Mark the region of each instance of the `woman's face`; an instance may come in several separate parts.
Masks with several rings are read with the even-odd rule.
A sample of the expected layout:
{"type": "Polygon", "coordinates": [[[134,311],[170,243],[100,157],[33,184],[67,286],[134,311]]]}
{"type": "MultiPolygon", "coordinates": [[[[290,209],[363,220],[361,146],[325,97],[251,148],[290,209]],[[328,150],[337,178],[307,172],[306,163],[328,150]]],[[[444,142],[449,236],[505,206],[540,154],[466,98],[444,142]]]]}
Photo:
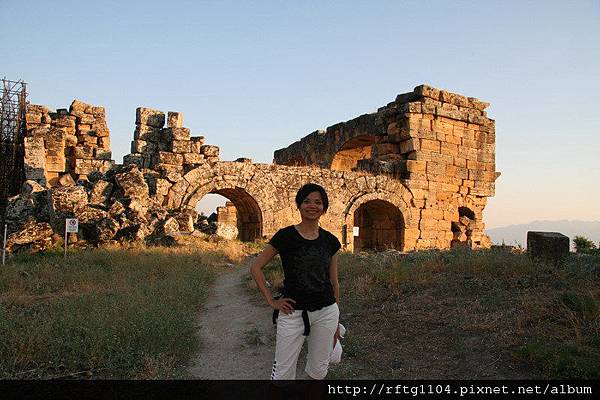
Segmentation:
{"type": "Polygon", "coordinates": [[[324,207],[321,194],[317,191],[311,193],[304,199],[300,205],[299,210],[302,218],[309,220],[315,220],[320,218],[324,211],[324,207]]]}

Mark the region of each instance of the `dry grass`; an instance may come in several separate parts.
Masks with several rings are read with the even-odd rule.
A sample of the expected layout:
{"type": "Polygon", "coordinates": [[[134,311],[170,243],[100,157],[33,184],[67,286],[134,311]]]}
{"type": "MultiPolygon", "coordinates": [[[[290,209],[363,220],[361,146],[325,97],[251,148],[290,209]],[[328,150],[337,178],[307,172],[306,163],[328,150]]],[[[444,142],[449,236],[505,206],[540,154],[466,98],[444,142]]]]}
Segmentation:
{"type": "Polygon", "coordinates": [[[404,255],[392,252],[369,255],[342,254],[340,258],[340,277],[342,289],[342,322],[348,324],[349,332],[345,341],[345,361],[332,370],[332,377],[345,378],[451,379],[554,378],[598,378],[600,369],[600,259],[573,256],[562,266],[557,268],[534,262],[526,256],[500,251],[429,251],[404,255]]]}
{"type": "Polygon", "coordinates": [[[15,257],[0,273],[0,379],[74,378],[165,379],[184,376],[184,365],[197,349],[197,313],[207,294],[208,286],[226,264],[240,262],[245,250],[241,243],[211,243],[195,240],[186,247],[162,248],[133,247],[126,249],[116,247],[70,253],[64,260],[60,251],[25,257],[15,257]]]}

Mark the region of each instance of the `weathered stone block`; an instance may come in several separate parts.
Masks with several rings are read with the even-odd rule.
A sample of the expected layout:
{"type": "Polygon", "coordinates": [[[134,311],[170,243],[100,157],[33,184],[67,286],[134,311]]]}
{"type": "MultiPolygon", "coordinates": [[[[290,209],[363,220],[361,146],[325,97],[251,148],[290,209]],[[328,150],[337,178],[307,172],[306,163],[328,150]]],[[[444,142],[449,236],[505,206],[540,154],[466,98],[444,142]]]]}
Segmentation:
{"type": "Polygon", "coordinates": [[[200,154],[201,153],[201,149],[205,142],[204,136],[200,136],[198,137],[192,137],[190,138],[191,144],[191,149],[190,149],[192,153],[196,153],[200,154]]]}
{"type": "Polygon", "coordinates": [[[112,152],[110,150],[106,150],[101,148],[98,148],[94,149],[94,158],[101,160],[111,160],[112,156],[112,152]]]}
{"type": "Polygon", "coordinates": [[[416,87],[415,87],[413,91],[418,95],[431,98],[435,100],[439,100],[440,98],[440,90],[429,86],[427,85],[420,85],[416,87]]]}
{"type": "Polygon", "coordinates": [[[137,153],[138,154],[132,153],[134,154],[129,154],[124,156],[123,161],[124,165],[136,165],[139,167],[137,168],[142,168],[143,163],[143,159],[141,154],[137,153]]]}
{"type": "Polygon", "coordinates": [[[140,140],[154,142],[159,142],[161,129],[145,125],[137,125],[134,131],[134,140],[140,140]]]}
{"type": "Polygon", "coordinates": [[[124,197],[141,199],[143,198],[147,198],[149,194],[149,189],[142,174],[137,167],[129,167],[132,168],[128,171],[115,175],[115,181],[123,193],[124,197]]]}
{"type": "Polygon", "coordinates": [[[527,251],[530,256],[534,258],[538,258],[557,263],[569,255],[570,241],[568,237],[558,232],[545,232],[527,231],[527,251]]]}
{"type": "Polygon", "coordinates": [[[68,116],[60,116],[56,119],[53,121],[52,125],[56,127],[60,127],[75,128],[76,126],[76,119],[74,116],[70,116],[66,115],[68,116]]]}
{"type": "Polygon", "coordinates": [[[66,160],[64,156],[46,156],[46,171],[51,172],[64,172],[66,168],[66,160]]]}
{"type": "MultiPolygon", "coordinates": [[[[95,119],[93,115],[89,114],[84,114],[77,118],[77,123],[78,125],[81,124],[90,126],[95,123],[96,120],[95,119]]],[[[82,129],[90,129],[90,128],[86,126],[87,127],[82,129]]]]}
{"type": "Polygon", "coordinates": [[[92,114],[97,118],[105,118],[105,108],[101,106],[95,106],[93,107],[92,108],[92,114]]]}
{"type": "Polygon", "coordinates": [[[110,196],[112,192],[113,188],[113,184],[104,180],[99,180],[93,186],[89,196],[89,203],[94,204],[102,204],[106,202],[110,196]]]}
{"type": "Polygon", "coordinates": [[[417,101],[415,102],[411,102],[400,104],[398,107],[398,111],[401,113],[421,113],[421,102],[417,101]]]}
{"type": "MultiPolygon", "coordinates": [[[[72,186],[70,187],[55,187],[48,190],[48,203],[50,207],[51,218],[56,220],[70,216],[74,216],[74,213],[88,204],[88,196],[83,186],[72,186]]],[[[64,220],[62,222],[64,225],[64,220]]]]}
{"type": "Polygon", "coordinates": [[[166,234],[174,233],[179,231],[179,224],[175,218],[171,217],[165,220],[162,226],[162,231],[165,235],[166,234]]]}
{"type": "Polygon", "coordinates": [[[458,145],[447,142],[441,142],[440,150],[442,154],[445,154],[450,155],[455,157],[458,156],[458,145]]]}
{"type": "Polygon", "coordinates": [[[405,140],[401,142],[400,143],[400,153],[404,154],[405,153],[410,153],[411,151],[420,150],[421,148],[421,144],[420,140],[415,138],[410,138],[412,139],[405,140]]]}
{"type": "Polygon", "coordinates": [[[78,139],[77,138],[75,135],[70,135],[70,134],[65,136],[65,147],[73,147],[77,146],[78,139]]]}
{"type": "Polygon", "coordinates": [[[190,212],[183,212],[173,215],[178,224],[179,231],[189,233],[194,231],[194,213],[190,212]]]}
{"type": "Polygon", "coordinates": [[[168,114],[167,123],[167,127],[172,128],[181,128],[183,125],[183,114],[179,112],[175,112],[169,111],[168,114]]]}
{"type": "Polygon", "coordinates": [[[25,150],[24,163],[26,179],[36,180],[44,180],[45,184],[45,177],[44,173],[46,166],[45,164],[46,160],[45,154],[44,139],[40,137],[24,137],[24,148],[25,150]]]}
{"type": "Polygon", "coordinates": [[[208,145],[203,145],[200,150],[201,154],[202,154],[207,158],[214,157],[218,157],[219,153],[219,148],[218,146],[208,145]]]}
{"type": "Polygon", "coordinates": [[[126,210],[124,206],[119,200],[115,200],[111,206],[108,212],[113,217],[117,217],[124,213],[126,210]]]}
{"type": "Polygon", "coordinates": [[[28,246],[32,252],[43,251],[52,243],[53,230],[49,223],[30,221],[20,230],[10,235],[7,241],[7,251],[16,252],[21,247],[28,246]]]}
{"type": "Polygon", "coordinates": [[[173,140],[170,144],[170,150],[174,153],[182,154],[186,153],[190,153],[191,149],[191,142],[188,140],[173,140]]]}
{"type": "Polygon", "coordinates": [[[98,146],[106,150],[110,150],[110,137],[108,136],[104,137],[99,137],[98,140],[98,146]]]}
{"type": "Polygon", "coordinates": [[[156,190],[156,194],[163,195],[163,196],[168,194],[169,189],[172,185],[168,180],[160,178],[155,179],[156,190]]]}
{"type": "Polygon", "coordinates": [[[485,196],[487,197],[494,196],[495,191],[495,187],[494,183],[488,182],[475,181],[474,183],[474,187],[473,188],[469,188],[469,194],[476,196],[485,196]]]}
{"type": "Polygon", "coordinates": [[[86,113],[87,108],[88,109],[94,109],[92,108],[94,107],[89,104],[83,102],[76,99],[74,99],[70,106],[69,111],[71,113],[75,112],[86,113]]]}
{"type": "Polygon", "coordinates": [[[190,139],[190,129],[186,128],[178,127],[180,128],[169,128],[165,129],[165,133],[170,140],[177,141],[189,141],[190,139]]]}
{"type": "Polygon", "coordinates": [[[106,123],[103,119],[99,120],[98,119],[92,124],[91,129],[95,132],[95,136],[100,137],[107,137],[111,134],[106,123]]]}
{"type": "Polygon", "coordinates": [[[199,164],[203,162],[204,162],[204,157],[202,154],[192,153],[185,153],[184,155],[183,153],[184,159],[184,164],[199,164]]]}
{"type": "Polygon", "coordinates": [[[136,108],[136,125],[146,125],[151,126],[157,128],[162,128],[165,123],[165,115],[162,111],[141,107],[136,108]]]}
{"type": "Polygon", "coordinates": [[[96,171],[104,172],[108,170],[112,166],[112,162],[108,161],[100,160],[93,160],[95,159],[90,160],[86,159],[75,159],[75,166],[74,170],[76,174],[81,174],[88,175],[96,171]]]}
{"type": "Polygon", "coordinates": [[[148,142],[141,140],[133,140],[131,143],[131,153],[144,153],[145,149],[148,144],[148,142]]]}
{"type": "Polygon", "coordinates": [[[183,155],[170,152],[161,151],[160,150],[158,154],[159,156],[158,161],[160,164],[181,165],[183,164],[183,155]]]}
{"type": "Polygon", "coordinates": [[[93,159],[94,157],[94,149],[96,148],[89,145],[85,144],[75,147],[74,150],[73,155],[74,153],[75,158],[82,159],[93,159]]]}
{"type": "Polygon", "coordinates": [[[420,146],[421,150],[425,151],[440,152],[440,142],[436,140],[422,139],[420,141],[420,146]]]}
{"type": "Polygon", "coordinates": [[[91,145],[95,147],[97,146],[98,142],[98,138],[90,133],[92,131],[88,131],[88,133],[78,135],[78,143],[80,144],[84,144],[91,145]]]}
{"type": "Polygon", "coordinates": [[[392,154],[399,154],[400,152],[400,146],[396,144],[388,143],[376,143],[371,146],[372,150],[372,156],[374,157],[378,157],[383,155],[392,154]]]}
{"type": "Polygon", "coordinates": [[[20,193],[22,197],[28,198],[36,194],[45,190],[47,190],[37,182],[33,180],[27,180],[22,184],[21,191],[20,193]]]}
{"type": "Polygon", "coordinates": [[[66,174],[61,175],[58,182],[60,186],[74,186],[76,182],[74,180],[70,173],[66,173],[66,174]]]}
{"type": "Polygon", "coordinates": [[[8,199],[8,203],[6,209],[6,219],[14,224],[21,224],[31,219],[35,219],[34,210],[34,201],[32,198],[21,196],[15,196],[8,199]]]}

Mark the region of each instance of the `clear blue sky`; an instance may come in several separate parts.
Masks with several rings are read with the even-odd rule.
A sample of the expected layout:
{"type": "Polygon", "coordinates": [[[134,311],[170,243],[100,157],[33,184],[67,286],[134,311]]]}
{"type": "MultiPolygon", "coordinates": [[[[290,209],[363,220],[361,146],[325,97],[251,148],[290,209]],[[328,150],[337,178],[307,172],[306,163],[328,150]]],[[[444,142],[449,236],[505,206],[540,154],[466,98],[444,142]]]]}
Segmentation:
{"type": "Polygon", "coordinates": [[[30,102],[57,108],[67,107],[74,98],[106,107],[114,158],[118,163],[129,151],[137,106],[184,112],[185,124],[196,135],[205,135],[208,144],[219,145],[224,161],[246,156],[257,162],[271,162],[274,149],[284,147],[312,131],[372,111],[422,83],[490,101],[489,115],[497,121],[497,170],[503,172],[484,215],[489,228],[539,219],[600,219],[600,1],[586,1],[237,1],[105,2],[0,0],[0,31],[2,55],[0,74],[11,79],[23,79],[29,84],[30,102]]]}

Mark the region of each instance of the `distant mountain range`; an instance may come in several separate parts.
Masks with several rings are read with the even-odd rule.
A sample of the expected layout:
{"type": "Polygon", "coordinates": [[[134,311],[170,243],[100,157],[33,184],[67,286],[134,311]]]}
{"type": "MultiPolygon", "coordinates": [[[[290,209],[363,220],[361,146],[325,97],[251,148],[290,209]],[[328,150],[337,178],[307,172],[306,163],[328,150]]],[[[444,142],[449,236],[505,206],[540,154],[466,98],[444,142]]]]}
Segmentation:
{"type": "Polygon", "coordinates": [[[512,225],[490,229],[486,229],[486,232],[490,237],[494,244],[502,244],[503,240],[506,245],[514,245],[518,244],[526,248],[526,237],[528,231],[535,231],[558,232],[563,234],[569,237],[571,241],[571,246],[573,246],[572,240],[576,236],[583,236],[592,241],[597,245],[600,241],[600,221],[556,220],[558,221],[534,221],[527,224],[512,225]]]}

